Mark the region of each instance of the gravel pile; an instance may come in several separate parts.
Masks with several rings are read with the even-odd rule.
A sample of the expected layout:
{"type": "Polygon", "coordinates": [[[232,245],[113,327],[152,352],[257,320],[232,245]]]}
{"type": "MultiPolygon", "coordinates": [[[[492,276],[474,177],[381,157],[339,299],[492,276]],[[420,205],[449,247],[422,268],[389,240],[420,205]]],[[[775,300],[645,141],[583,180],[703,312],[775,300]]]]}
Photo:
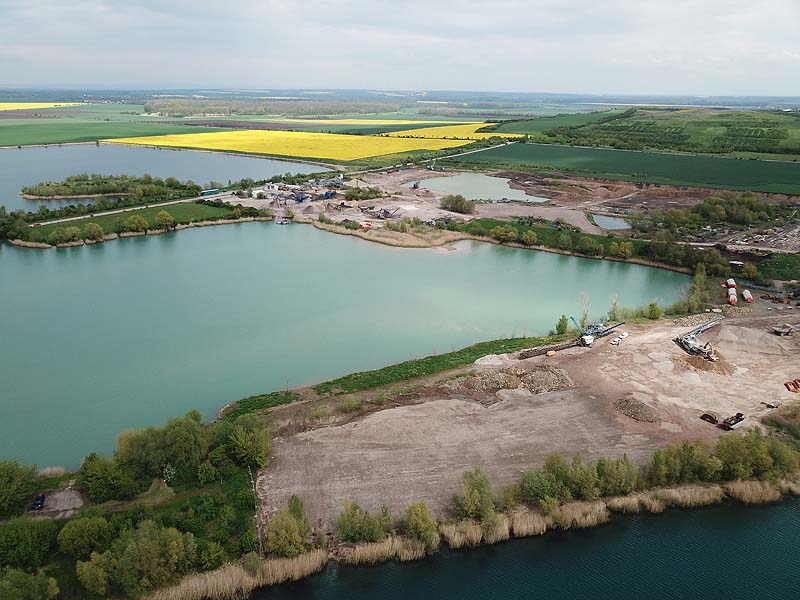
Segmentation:
{"type": "Polygon", "coordinates": [[[681,317],[673,320],[674,324],[681,327],[695,327],[703,324],[715,319],[718,319],[721,315],[718,313],[699,313],[701,314],[690,315],[685,317],[681,317]]]}
{"type": "Polygon", "coordinates": [[[541,366],[529,370],[518,368],[474,373],[451,381],[446,384],[449,389],[456,391],[472,391],[492,393],[502,389],[526,389],[536,394],[573,388],[574,383],[565,370],[549,366],[541,366]]]}
{"type": "Polygon", "coordinates": [[[626,396],[618,399],[613,402],[614,408],[623,414],[637,421],[644,422],[655,423],[661,421],[652,408],[640,401],[630,396],[626,396]]]}

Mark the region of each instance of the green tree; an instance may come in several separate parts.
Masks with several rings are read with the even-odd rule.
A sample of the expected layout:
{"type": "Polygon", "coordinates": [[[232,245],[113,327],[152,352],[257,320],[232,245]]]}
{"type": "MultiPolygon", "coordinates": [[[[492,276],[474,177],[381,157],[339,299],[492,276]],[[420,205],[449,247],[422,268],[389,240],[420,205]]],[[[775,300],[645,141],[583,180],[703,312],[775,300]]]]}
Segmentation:
{"type": "Polygon", "coordinates": [[[440,206],[442,209],[463,214],[472,214],[475,210],[475,202],[468,200],[462,195],[458,194],[456,195],[449,195],[441,199],[440,206]]]}
{"type": "Polygon", "coordinates": [[[158,229],[165,229],[169,230],[174,228],[176,223],[175,219],[168,211],[163,210],[158,212],[155,216],[154,221],[155,227],[158,229]]]}
{"type": "Polygon", "coordinates": [[[289,509],[284,509],[279,511],[269,520],[266,539],[266,546],[269,553],[277,557],[292,558],[305,552],[307,547],[302,525],[289,509]]]}
{"type": "Polygon", "coordinates": [[[2,460],[0,464],[0,515],[8,515],[21,511],[26,497],[33,489],[36,476],[36,466],[23,466],[15,460],[2,460]]]}
{"type": "Polygon", "coordinates": [[[137,232],[146,231],[148,228],[148,222],[143,216],[136,214],[137,215],[132,215],[125,219],[123,227],[124,231],[133,232],[137,232]]]}
{"type": "Polygon", "coordinates": [[[200,552],[199,559],[200,566],[203,571],[208,571],[216,569],[222,566],[228,558],[224,549],[224,548],[214,541],[209,541],[204,544],[200,552]]]}
{"type": "Polygon", "coordinates": [[[569,485],[572,496],[578,499],[585,500],[597,500],[600,496],[599,483],[595,465],[591,463],[584,464],[580,454],[576,455],[570,468],[569,479],[569,485]]]}
{"type": "Polygon", "coordinates": [[[566,333],[568,329],[569,324],[566,315],[562,314],[557,323],[556,330],[556,334],[562,335],[566,333]]]}
{"type": "Polygon", "coordinates": [[[65,243],[67,240],[66,232],[64,228],[60,227],[56,227],[48,234],[46,238],[46,242],[51,245],[56,245],[65,243]]]}
{"type": "Polygon", "coordinates": [[[185,417],[170,419],[165,426],[164,435],[164,443],[169,456],[169,462],[176,467],[196,470],[206,453],[207,445],[206,437],[201,422],[201,417],[197,411],[190,411],[185,417]]]}
{"type": "Polygon", "coordinates": [[[337,519],[336,524],[337,535],[344,541],[357,542],[376,542],[384,539],[392,530],[392,520],[385,505],[377,514],[372,514],[362,508],[357,504],[345,499],[343,506],[343,511],[337,519]]]}
{"type": "Polygon", "coordinates": [[[262,427],[249,428],[242,424],[237,423],[234,427],[230,435],[228,444],[238,461],[244,466],[251,465],[263,468],[267,464],[271,443],[269,435],[266,429],[262,427]]]}
{"type": "Polygon", "coordinates": [[[219,471],[208,459],[198,467],[198,479],[202,485],[206,485],[219,480],[219,471]]]}
{"type": "Polygon", "coordinates": [[[125,499],[133,497],[137,491],[137,486],[130,471],[122,464],[117,461],[93,453],[85,458],[78,475],[78,482],[85,487],[87,495],[92,502],[101,503],[113,499],[125,499]]]}
{"type": "Polygon", "coordinates": [[[496,514],[491,485],[487,475],[479,466],[474,469],[463,474],[463,494],[454,494],[454,503],[458,517],[476,520],[482,523],[487,523],[495,518],[496,514]]]}
{"type": "Polygon", "coordinates": [[[742,266],[741,272],[741,276],[745,279],[753,281],[756,281],[760,279],[758,269],[753,263],[747,263],[742,266]]]}
{"type": "Polygon", "coordinates": [[[402,519],[401,526],[404,533],[410,537],[424,543],[427,552],[432,552],[438,547],[439,539],[437,524],[430,512],[426,503],[420,502],[410,504],[407,508],[402,519]]]}
{"type": "Polygon", "coordinates": [[[538,241],[538,237],[535,231],[531,230],[527,230],[523,235],[521,239],[522,243],[529,246],[535,245],[538,241]]]}
{"type": "Polygon", "coordinates": [[[0,597],[4,600],[53,600],[59,595],[59,589],[55,579],[42,574],[29,574],[7,566],[0,574],[0,597]]]}
{"type": "Polygon", "coordinates": [[[563,233],[559,234],[556,243],[556,247],[561,249],[568,250],[572,249],[572,239],[570,235],[565,232],[561,232],[563,233]]]}
{"type": "Polygon", "coordinates": [[[302,499],[298,496],[293,494],[288,501],[288,509],[290,513],[297,521],[300,526],[301,533],[304,540],[310,531],[310,525],[306,516],[302,499]]]}
{"type": "Polygon", "coordinates": [[[523,475],[521,484],[523,499],[530,504],[542,506],[543,501],[548,498],[559,500],[565,497],[565,487],[554,475],[543,470],[537,469],[529,469],[523,475]]]}
{"type": "Polygon", "coordinates": [[[97,241],[103,240],[104,236],[104,230],[99,224],[92,222],[85,224],[84,231],[84,238],[88,240],[97,241]]]}
{"type": "Polygon", "coordinates": [[[107,520],[101,517],[85,517],[69,520],[58,534],[59,549],[63,552],[81,560],[86,559],[94,552],[103,552],[108,549],[113,537],[113,528],[107,520]]]}
{"type": "Polygon", "coordinates": [[[10,566],[27,570],[34,570],[41,566],[54,545],[58,531],[58,525],[52,521],[35,521],[25,517],[19,517],[10,520],[0,526],[0,565],[10,566]]]}
{"type": "Polygon", "coordinates": [[[67,242],[72,242],[77,241],[82,239],[81,234],[81,229],[75,226],[70,226],[65,228],[64,233],[67,242]]]}
{"type": "Polygon", "coordinates": [[[117,437],[116,458],[121,462],[132,467],[135,471],[141,475],[153,476],[162,472],[167,463],[170,452],[166,445],[164,428],[149,427],[144,429],[123,431],[117,437]]]}

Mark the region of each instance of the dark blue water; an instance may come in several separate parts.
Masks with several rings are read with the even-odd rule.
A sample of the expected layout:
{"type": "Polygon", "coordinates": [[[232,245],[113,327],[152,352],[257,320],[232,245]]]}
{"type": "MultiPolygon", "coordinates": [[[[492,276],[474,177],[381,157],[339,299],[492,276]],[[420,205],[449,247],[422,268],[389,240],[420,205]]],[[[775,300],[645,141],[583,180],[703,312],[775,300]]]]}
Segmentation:
{"type": "Polygon", "coordinates": [[[137,176],[148,174],[163,178],[172,176],[182,180],[191,179],[201,185],[216,181],[224,184],[244,178],[263,179],[286,173],[307,173],[325,171],[324,167],[302,163],[216,153],[159,149],[111,144],[83,144],[75,145],[0,149],[0,205],[10,210],[36,210],[40,203],[54,209],[67,204],[77,204],[77,200],[62,200],[36,201],[24,200],[19,194],[21,187],[45,181],[60,181],[68,176],[84,173],[111,175],[127,174],[137,176]]]}
{"type": "Polygon", "coordinates": [[[571,599],[614,600],[627,597],[654,600],[678,600],[692,598],[731,600],[800,598],[800,500],[794,499],[775,506],[750,508],[732,504],[696,511],[672,511],[656,516],[615,517],[611,524],[591,530],[547,534],[473,550],[455,551],[443,550],[428,560],[402,564],[393,562],[375,567],[328,567],[324,572],[302,581],[261,590],[253,595],[253,600],[348,599],[412,600],[445,598],[462,600],[571,599]]]}

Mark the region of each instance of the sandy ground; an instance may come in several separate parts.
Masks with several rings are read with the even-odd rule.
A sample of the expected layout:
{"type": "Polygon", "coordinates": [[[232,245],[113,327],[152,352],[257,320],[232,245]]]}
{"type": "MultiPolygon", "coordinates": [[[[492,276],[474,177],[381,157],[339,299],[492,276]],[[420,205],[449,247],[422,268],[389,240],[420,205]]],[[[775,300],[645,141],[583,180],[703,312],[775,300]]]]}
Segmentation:
{"type": "Polygon", "coordinates": [[[527,467],[539,464],[548,453],[557,452],[570,456],[578,451],[588,458],[626,453],[637,459],[647,459],[655,446],[684,439],[715,438],[723,432],[697,418],[709,409],[725,417],[740,411],[747,414],[749,426],[769,410],[761,403],[778,398],[785,402],[794,399],[782,382],[800,375],[800,335],[782,339],[767,333],[767,328],[781,320],[778,315],[761,314],[730,319],[705,335],[723,357],[717,364],[690,358],[671,339],[690,328],[669,322],[628,328],[631,336],[616,348],[607,339],[598,341],[593,349],[573,348],[558,353],[554,358],[538,357],[522,361],[509,357],[483,359],[475,369],[497,369],[511,365],[527,367],[545,363],[565,369],[575,382],[573,389],[536,395],[524,390],[503,390],[482,405],[480,395],[451,392],[441,386],[421,403],[382,410],[343,425],[319,428],[274,440],[273,459],[268,468],[259,473],[257,486],[263,517],[285,505],[290,494],[300,494],[311,519],[331,525],[346,498],[373,510],[386,503],[396,516],[412,501],[425,500],[436,514],[445,514],[464,470],[483,465],[497,487],[514,482],[527,467]],[[624,395],[648,404],[660,418],[658,423],[640,423],[616,411],[611,404],[624,395]]]}

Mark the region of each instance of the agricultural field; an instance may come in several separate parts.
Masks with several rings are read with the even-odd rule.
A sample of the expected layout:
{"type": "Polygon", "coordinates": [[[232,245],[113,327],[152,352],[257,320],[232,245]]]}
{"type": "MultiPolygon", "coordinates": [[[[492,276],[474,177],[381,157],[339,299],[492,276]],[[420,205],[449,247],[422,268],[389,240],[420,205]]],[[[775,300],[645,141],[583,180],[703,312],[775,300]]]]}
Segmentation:
{"type": "Polygon", "coordinates": [[[0,111],[32,110],[39,110],[64,107],[81,106],[81,103],[43,103],[21,102],[0,102],[0,111]]]}
{"type": "Polygon", "coordinates": [[[472,164],[494,168],[518,168],[522,165],[547,170],[564,170],[601,178],[684,186],[692,186],[739,190],[748,190],[789,194],[800,194],[800,163],[751,160],[705,156],[686,155],[574,147],[548,144],[517,143],[499,148],[488,149],[481,152],[448,159],[461,166],[472,164]]]}
{"type": "Polygon", "coordinates": [[[258,130],[241,131],[125,138],[105,141],[119,143],[154,146],[202,149],[314,159],[346,161],[425,150],[434,151],[464,146],[470,141],[420,138],[403,138],[347,135],[290,131],[258,130]]]}
{"type": "Polygon", "coordinates": [[[624,112],[618,108],[604,111],[584,113],[569,113],[531,119],[508,120],[500,123],[492,130],[499,133],[534,134],[560,127],[577,127],[595,123],[602,119],[606,119],[624,112]]]}
{"type": "MultiPolygon", "coordinates": [[[[554,123],[553,127],[531,132],[541,134],[535,140],[589,146],[639,150],[654,149],[745,156],[764,156],[782,160],[800,158],[800,114],[768,111],[748,111],[697,109],[668,110],[660,109],[630,109],[609,118],[580,123],[578,114],[574,123],[554,123]]],[[[529,121],[521,121],[500,127],[523,127],[526,123],[534,126],[540,119],[529,121]]]]}
{"type": "MultiPolygon", "coordinates": [[[[386,135],[390,137],[408,137],[432,139],[461,139],[476,140],[485,139],[502,135],[495,132],[483,133],[477,132],[488,125],[484,122],[469,123],[454,125],[445,125],[437,127],[428,127],[417,129],[410,129],[392,132],[386,135]]],[[[503,134],[503,137],[521,137],[521,134],[511,133],[503,134]]]]}
{"type": "Polygon", "coordinates": [[[113,104],[62,104],[53,109],[39,113],[38,109],[30,108],[33,103],[16,103],[15,106],[27,106],[27,109],[18,108],[16,112],[0,111],[0,146],[24,146],[28,145],[91,142],[106,138],[170,134],[187,131],[199,132],[208,131],[220,131],[220,128],[189,127],[156,117],[149,117],[143,114],[143,105],[113,104]]]}

